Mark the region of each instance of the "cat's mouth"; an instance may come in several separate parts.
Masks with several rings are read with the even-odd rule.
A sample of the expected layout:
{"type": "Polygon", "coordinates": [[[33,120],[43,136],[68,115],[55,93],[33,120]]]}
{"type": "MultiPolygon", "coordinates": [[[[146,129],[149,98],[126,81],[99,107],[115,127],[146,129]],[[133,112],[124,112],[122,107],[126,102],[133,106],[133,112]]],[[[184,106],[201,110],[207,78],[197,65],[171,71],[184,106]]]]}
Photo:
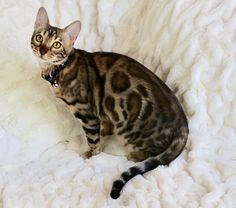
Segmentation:
{"type": "Polygon", "coordinates": [[[45,57],[41,56],[39,57],[38,57],[42,62],[46,64],[59,65],[65,62],[66,58],[62,59],[55,59],[57,60],[53,59],[49,59],[45,57]]]}

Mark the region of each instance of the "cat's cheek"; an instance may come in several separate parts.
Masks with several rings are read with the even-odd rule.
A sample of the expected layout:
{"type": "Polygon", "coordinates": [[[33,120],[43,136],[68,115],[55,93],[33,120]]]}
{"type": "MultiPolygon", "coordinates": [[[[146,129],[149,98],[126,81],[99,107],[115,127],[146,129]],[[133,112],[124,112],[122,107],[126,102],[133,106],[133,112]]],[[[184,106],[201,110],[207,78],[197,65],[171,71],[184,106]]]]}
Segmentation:
{"type": "Polygon", "coordinates": [[[36,57],[40,59],[40,55],[39,52],[35,51],[33,52],[36,57]]]}

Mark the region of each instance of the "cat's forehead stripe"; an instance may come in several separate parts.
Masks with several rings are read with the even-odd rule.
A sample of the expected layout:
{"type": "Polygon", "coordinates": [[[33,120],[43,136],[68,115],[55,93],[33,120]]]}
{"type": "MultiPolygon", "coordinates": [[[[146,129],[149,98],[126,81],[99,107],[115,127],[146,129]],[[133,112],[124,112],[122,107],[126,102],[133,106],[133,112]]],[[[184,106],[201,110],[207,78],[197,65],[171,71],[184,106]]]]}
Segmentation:
{"type": "Polygon", "coordinates": [[[62,41],[62,39],[61,38],[57,36],[57,34],[54,35],[54,40],[57,40],[62,41]]]}
{"type": "Polygon", "coordinates": [[[48,35],[50,37],[55,39],[53,40],[55,40],[59,39],[57,40],[62,41],[60,37],[58,37],[57,32],[58,31],[48,31],[46,30],[39,33],[40,34],[44,36],[48,35]]]}
{"type": "Polygon", "coordinates": [[[52,37],[57,34],[57,29],[54,27],[50,27],[48,31],[49,32],[48,35],[50,37],[52,37]]]}

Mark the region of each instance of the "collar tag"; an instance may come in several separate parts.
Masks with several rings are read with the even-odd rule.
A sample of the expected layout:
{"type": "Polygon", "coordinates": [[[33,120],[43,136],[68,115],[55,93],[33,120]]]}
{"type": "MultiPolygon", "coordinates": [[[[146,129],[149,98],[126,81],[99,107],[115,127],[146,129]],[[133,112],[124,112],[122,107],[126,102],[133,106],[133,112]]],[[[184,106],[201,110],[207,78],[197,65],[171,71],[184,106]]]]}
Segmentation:
{"type": "Polygon", "coordinates": [[[57,88],[59,86],[57,82],[55,81],[52,85],[53,88],[57,88]]]}
{"type": "Polygon", "coordinates": [[[59,73],[64,69],[69,61],[68,62],[68,58],[64,63],[61,64],[52,71],[47,75],[42,75],[43,78],[49,82],[51,83],[49,84],[51,84],[53,88],[57,88],[59,86],[58,81],[59,77],[59,73]]]}

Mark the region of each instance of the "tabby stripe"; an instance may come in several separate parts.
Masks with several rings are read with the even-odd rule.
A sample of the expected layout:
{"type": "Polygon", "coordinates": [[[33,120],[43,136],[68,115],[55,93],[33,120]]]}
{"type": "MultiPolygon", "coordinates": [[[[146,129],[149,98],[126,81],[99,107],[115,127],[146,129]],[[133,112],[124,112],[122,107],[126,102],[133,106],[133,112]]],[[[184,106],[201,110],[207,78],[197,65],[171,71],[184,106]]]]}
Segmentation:
{"type": "Polygon", "coordinates": [[[152,104],[151,102],[148,102],[145,107],[143,114],[141,118],[142,120],[146,120],[152,113],[153,109],[152,104]]]}
{"type": "Polygon", "coordinates": [[[84,123],[88,123],[90,120],[94,120],[93,121],[97,119],[97,117],[92,115],[87,114],[85,115],[80,114],[79,112],[75,112],[74,115],[76,118],[81,119],[84,123]]]}
{"type": "Polygon", "coordinates": [[[119,134],[117,135],[120,135],[126,132],[130,132],[133,128],[133,125],[129,124],[131,125],[129,125],[125,128],[117,133],[119,134]]]}
{"type": "Polygon", "coordinates": [[[127,120],[128,116],[127,112],[124,110],[122,112],[124,119],[125,120],[127,120]]]}
{"type": "Polygon", "coordinates": [[[59,53],[57,56],[60,58],[65,58],[66,57],[63,53],[59,53]]]}
{"type": "Polygon", "coordinates": [[[80,103],[80,101],[76,99],[70,102],[64,99],[65,98],[59,98],[61,99],[68,105],[74,105],[78,103],[80,103]]]}
{"type": "Polygon", "coordinates": [[[87,141],[91,144],[96,144],[101,140],[99,138],[94,140],[90,138],[87,138],[87,141]]]}
{"type": "Polygon", "coordinates": [[[151,135],[155,133],[155,131],[149,131],[145,132],[142,136],[144,138],[150,137],[151,135]]]}
{"type": "Polygon", "coordinates": [[[140,113],[142,105],[142,100],[141,96],[137,93],[136,92],[132,92],[128,95],[127,100],[127,109],[129,113],[129,122],[133,123],[138,117],[140,113]]]}
{"type": "Polygon", "coordinates": [[[97,123],[96,124],[90,125],[88,126],[91,128],[97,129],[101,126],[97,123]]]}
{"type": "Polygon", "coordinates": [[[120,106],[123,110],[124,106],[124,99],[121,98],[120,101],[120,106]]]}
{"type": "Polygon", "coordinates": [[[119,122],[116,126],[118,128],[122,127],[124,124],[123,122],[119,122]]]}
{"type": "Polygon", "coordinates": [[[99,133],[99,128],[97,129],[90,129],[83,126],[83,128],[86,133],[86,134],[90,134],[94,135],[98,133],[99,133]]]}
{"type": "Polygon", "coordinates": [[[99,129],[100,127],[100,125],[98,121],[94,121],[97,123],[91,124],[91,122],[86,123],[88,124],[83,123],[83,127],[90,129],[99,129]]]}
{"type": "Polygon", "coordinates": [[[103,103],[105,92],[104,87],[106,79],[106,78],[103,74],[103,76],[100,75],[98,67],[94,59],[94,56],[91,56],[93,57],[89,59],[89,64],[95,73],[96,75],[95,85],[96,87],[96,82],[99,87],[100,85],[99,92],[99,98],[100,98],[99,102],[99,106],[100,112],[103,112],[103,103]]]}
{"type": "MultiPolygon", "coordinates": [[[[138,132],[134,132],[129,134],[125,136],[125,138],[130,139],[134,138],[133,139],[138,139],[140,136],[141,132],[137,131],[138,132]]],[[[130,141],[129,139],[128,141],[130,141]]],[[[134,140],[130,140],[132,141],[134,140]]]]}
{"type": "Polygon", "coordinates": [[[148,93],[146,89],[143,85],[141,85],[141,84],[137,86],[137,90],[145,97],[148,97],[148,93]]]}
{"type": "Polygon", "coordinates": [[[117,112],[115,110],[115,100],[112,96],[108,95],[105,99],[105,106],[110,113],[111,113],[113,120],[118,121],[119,121],[119,116],[117,112]]]}

